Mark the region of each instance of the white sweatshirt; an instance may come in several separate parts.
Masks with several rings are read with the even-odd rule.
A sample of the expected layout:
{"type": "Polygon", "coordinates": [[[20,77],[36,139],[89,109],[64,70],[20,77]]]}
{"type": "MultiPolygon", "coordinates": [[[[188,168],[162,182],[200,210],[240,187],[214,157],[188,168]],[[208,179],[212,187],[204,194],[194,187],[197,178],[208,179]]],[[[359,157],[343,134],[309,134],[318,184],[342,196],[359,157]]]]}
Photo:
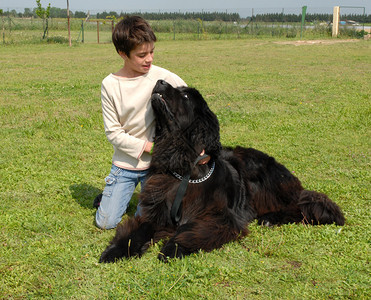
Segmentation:
{"type": "Polygon", "coordinates": [[[157,81],[161,79],[166,81],[175,87],[182,86],[186,86],[186,83],[177,75],[165,69],[152,65],[149,72],[141,76],[133,78],[125,78],[110,74],[103,80],[101,88],[101,98],[105,131],[108,141],[113,145],[114,151],[112,162],[118,167],[130,170],[143,170],[148,168],[150,163],[151,157],[149,153],[143,152],[148,141],[153,142],[155,131],[155,117],[151,106],[150,99],[153,89],[157,81]]]}

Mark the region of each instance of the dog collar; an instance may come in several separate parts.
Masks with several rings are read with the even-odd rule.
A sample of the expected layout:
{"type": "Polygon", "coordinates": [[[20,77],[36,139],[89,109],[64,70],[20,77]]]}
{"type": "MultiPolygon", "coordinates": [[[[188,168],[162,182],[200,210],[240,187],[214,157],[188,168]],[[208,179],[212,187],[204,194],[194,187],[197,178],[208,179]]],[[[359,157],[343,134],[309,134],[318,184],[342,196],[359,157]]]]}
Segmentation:
{"type": "MultiPolygon", "coordinates": [[[[193,180],[189,179],[188,182],[194,184],[202,183],[203,182],[210,178],[210,177],[214,171],[215,167],[215,160],[214,162],[213,160],[212,165],[208,173],[203,177],[199,179],[195,179],[193,180]]],[[[172,173],[175,177],[181,181],[183,180],[183,176],[174,171],[172,173]]]]}
{"type": "MultiPolygon", "coordinates": [[[[174,224],[178,224],[178,223],[181,218],[181,214],[182,200],[186,192],[189,183],[200,183],[206,181],[212,174],[215,168],[215,161],[213,161],[212,166],[207,175],[202,178],[194,180],[190,180],[190,174],[186,174],[185,176],[182,176],[175,172],[172,172],[174,176],[180,180],[181,182],[177,190],[177,192],[172,206],[170,212],[171,219],[174,224]]],[[[196,160],[194,164],[194,167],[201,160],[208,156],[204,154],[199,156],[196,160]]]]}

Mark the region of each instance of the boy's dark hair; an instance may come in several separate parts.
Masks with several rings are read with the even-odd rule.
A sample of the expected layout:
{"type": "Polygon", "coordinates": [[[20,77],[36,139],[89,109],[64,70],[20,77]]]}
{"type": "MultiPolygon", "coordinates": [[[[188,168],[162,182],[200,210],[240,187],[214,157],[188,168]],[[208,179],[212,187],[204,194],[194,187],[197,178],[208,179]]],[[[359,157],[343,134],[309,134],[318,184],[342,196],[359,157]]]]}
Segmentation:
{"type": "Polygon", "coordinates": [[[117,52],[121,51],[129,57],[130,55],[130,51],[139,45],[148,42],[156,42],[156,37],[152,29],[148,23],[142,18],[138,16],[131,16],[124,19],[117,23],[113,31],[112,36],[112,40],[117,52]]]}

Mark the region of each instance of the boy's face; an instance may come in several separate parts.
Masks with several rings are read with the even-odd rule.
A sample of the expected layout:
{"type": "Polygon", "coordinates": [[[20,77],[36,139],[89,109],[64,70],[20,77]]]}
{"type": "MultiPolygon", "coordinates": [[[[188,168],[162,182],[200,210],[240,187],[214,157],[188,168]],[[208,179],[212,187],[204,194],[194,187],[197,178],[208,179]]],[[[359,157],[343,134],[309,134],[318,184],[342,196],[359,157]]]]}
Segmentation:
{"type": "Polygon", "coordinates": [[[150,43],[144,43],[139,45],[130,52],[130,58],[125,53],[119,52],[120,56],[124,59],[125,63],[124,68],[126,72],[129,77],[136,77],[148,73],[152,64],[154,53],[154,42],[150,43]]]}

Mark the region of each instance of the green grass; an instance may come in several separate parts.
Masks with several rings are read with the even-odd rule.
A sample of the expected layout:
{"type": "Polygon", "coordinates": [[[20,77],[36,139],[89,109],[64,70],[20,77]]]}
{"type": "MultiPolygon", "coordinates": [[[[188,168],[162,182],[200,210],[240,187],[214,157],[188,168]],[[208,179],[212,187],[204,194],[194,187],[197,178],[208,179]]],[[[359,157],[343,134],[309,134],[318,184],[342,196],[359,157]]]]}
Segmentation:
{"type": "MultiPolygon", "coordinates": [[[[120,68],[122,63],[112,45],[48,45],[0,46],[0,53],[0,248],[0,298],[115,299],[192,299],[196,298],[219,299],[370,299],[369,282],[370,234],[370,71],[371,67],[370,42],[305,45],[300,46],[279,44],[268,40],[228,40],[223,41],[159,41],[156,45],[155,63],[176,72],[190,85],[198,88],[220,120],[222,142],[226,145],[253,146],[274,156],[298,176],[305,187],[325,192],[342,207],[347,220],[345,227],[289,225],[272,228],[263,228],[254,223],[250,225],[250,235],[241,241],[232,243],[210,253],[201,252],[167,264],[159,263],[156,257],[161,245],[155,245],[140,259],[124,260],[116,264],[98,264],[98,258],[115,232],[95,228],[92,201],[102,188],[111,163],[112,149],[103,132],[100,102],[100,83],[107,74],[120,68]]],[[[131,203],[129,214],[135,212],[135,203],[131,203]]]]}

